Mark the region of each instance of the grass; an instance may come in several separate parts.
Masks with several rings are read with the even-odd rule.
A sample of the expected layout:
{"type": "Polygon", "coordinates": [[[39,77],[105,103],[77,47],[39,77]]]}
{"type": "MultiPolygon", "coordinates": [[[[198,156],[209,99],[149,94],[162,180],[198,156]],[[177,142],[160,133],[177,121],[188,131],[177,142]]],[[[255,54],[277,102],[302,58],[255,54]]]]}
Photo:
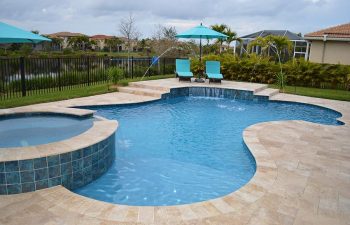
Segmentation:
{"type": "MultiPolygon", "coordinates": [[[[34,94],[29,96],[23,97],[19,97],[2,100],[0,100],[0,109],[16,107],[34,104],[50,102],[70,99],[95,95],[107,93],[117,91],[115,87],[108,89],[108,85],[105,83],[103,84],[99,84],[90,86],[80,87],[76,87],[72,89],[68,89],[60,91],[56,91],[48,93],[34,94]]],[[[157,76],[146,77],[142,80],[149,80],[162,79],[167,78],[174,77],[174,75],[155,75],[157,76]]],[[[123,86],[127,86],[129,82],[140,81],[141,78],[135,78],[133,79],[124,79],[119,81],[118,85],[123,86]]]]}
{"type": "MultiPolygon", "coordinates": [[[[343,90],[327,89],[314,88],[304,87],[286,86],[284,92],[286,93],[298,95],[314,97],[337,100],[346,101],[350,101],[350,91],[343,90]]],[[[276,85],[269,85],[269,87],[278,89],[276,85]]]]}

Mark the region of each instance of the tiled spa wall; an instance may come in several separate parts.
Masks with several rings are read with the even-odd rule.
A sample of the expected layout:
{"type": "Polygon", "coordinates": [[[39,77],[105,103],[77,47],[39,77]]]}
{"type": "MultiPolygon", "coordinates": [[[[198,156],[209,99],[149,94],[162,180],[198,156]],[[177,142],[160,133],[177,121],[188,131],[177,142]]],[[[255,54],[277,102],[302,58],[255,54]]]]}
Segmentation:
{"type": "Polygon", "coordinates": [[[69,189],[75,189],[85,185],[96,179],[106,172],[113,162],[115,158],[115,134],[102,141],[86,148],[62,154],[39,158],[24,160],[4,162],[0,162],[0,194],[5,195],[29,192],[55,186],[62,185],[69,189]]]}
{"type": "Polygon", "coordinates": [[[185,87],[183,88],[171,88],[170,93],[164,94],[163,93],[162,98],[168,98],[184,96],[193,96],[214,97],[224,98],[235,99],[245,100],[262,101],[268,101],[268,97],[266,96],[257,96],[251,91],[240,90],[230,89],[221,88],[209,87],[185,87]]]}

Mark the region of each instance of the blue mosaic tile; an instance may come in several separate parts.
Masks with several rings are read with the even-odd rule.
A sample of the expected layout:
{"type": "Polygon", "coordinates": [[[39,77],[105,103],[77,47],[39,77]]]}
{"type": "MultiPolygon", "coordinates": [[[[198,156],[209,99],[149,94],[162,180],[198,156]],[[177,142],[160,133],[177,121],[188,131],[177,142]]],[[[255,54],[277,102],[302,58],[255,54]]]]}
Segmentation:
{"type": "Polygon", "coordinates": [[[73,177],[72,175],[64,175],[60,178],[62,178],[62,185],[67,188],[70,189],[72,185],[73,177]]]}
{"type": "Polygon", "coordinates": [[[92,168],[91,166],[86,168],[85,168],[83,172],[84,179],[84,183],[87,184],[91,182],[92,180],[92,168]]]}
{"type": "Polygon", "coordinates": [[[20,175],[18,171],[17,172],[13,172],[5,173],[6,175],[6,180],[7,184],[19,184],[20,182],[20,175]]]}
{"type": "Polygon", "coordinates": [[[7,185],[7,193],[10,194],[17,194],[22,192],[21,187],[21,185],[19,184],[14,184],[12,185],[7,185]]]}
{"type": "Polygon", "coordinates": [[[33,182],[29,183],[22,183],[22,191],[23,193],[28,192],[36,191],[35,190],[35,183],[31,183],[33,182]]]}
{"type": "Polygon", "coordinates": [[[98,149],[102,149],[101,148],[99,144],[94,144],[96,145],[91,146],[92,152],[90,153],[94,154],[92,153],[96,153],[100,150],[98,149]]]}
{"type": "Polygon", "coordinates": [[[36,181],[35,184],[35,189],[38,190],[46,188],[48,188],[48,180],[46,179],[44,180],[36,181]]]}
{"type": "Polygon", "coordinates": [[[53,178],[50,178],[48,181],[48,186],[51,187],[59,185],[61,185],[61,177],[57,177],[53,178]]]}
{"type": "Polygon", "coordinates": [[[57,165],[61,162],[60,161],[59,155],[52,155],[54,156],[49,156],[47,157],[48,165],[49,167],[57,165]]]}
{"type": "Polygon", "coordinates": [[[47,162],[47,158],[45,157],[41,157],[43,158],[38,158],[34,159],[34,169],[38,169],[43,168],[48,166],[47,162]]]}
{"type": "Polygon", "coordinates": [[[61,174],[64,175],[71,174],[72,172],[72,163],[70,162],[62,164],[61,165],[61,174]]]}
{"type": "Polygon", "coordinates": [[[5,173],[0,173],[0,186],[2,184],[6,184],[6,178],[5,173]]]}
{"type": "Polygon", "coordinates": [[[75,172],[77,173],[73,173],[73,185],[72,187],[73,189],[78,188],[84,185],[85,184],[84,181],[84,177],[82,172],[75,172]]]}
{"type": "Polygon", "coordinates": [[[71,154],[71,152],[67,152],[69,153],[60,154],[60,162],[61,164],[66,163],[72,161],[71,154]]]}
{"type": "Polygon", "coordinates": [[[5,166],[4,162],[0,162],[0,172],[5,172],[5,166]]]}
{"type": "Polygon", "coordinates": [[[48,168],[49,178],[52,178],[60,176],[61,175],[60,171],[61,173],[60,165],[56,165],[58,166],[53,166],[48,168]]]}
{"type": "Polygon", "coordinates": [[[72,160],[77,160],[82,158],[83,156],[83,150],[78,150],[73,152],[72,153],[72,160]]]}
{"type": "Polygon", "coordinates": [[[19,171],[19,165],[18,161],[8,161],[10,162],[5,162],[5,171],[8,172],[19,171]]]}
{"type": "Polygon", "coordinates": [[[83,151],[83,157],[87,157],[87,156],[91,155],[91,147],[86,147],[88,148],[84,148],[83,151]]]}
{"type": "Polygon", "coordinates": [[[35,181],[39,181],[41,180],[48,179],[48,168],[41,168],[43,169],[39,169],[35,170],[35,181]]]}
{"type": "Polygon", "coordinates": [[[29,160],[23,160],[19,161],[19,163],[20,171],[33,170],[34,166],[34,163],[32,159],[27,159],[29,160]]]}
{"type": "Polygon", "coordinates": [[[24,192],[29,192],[53,186],[62,185],[69,189],[72,189],[80,187],[98,178],[107,171],[109,167],[113,164],[115,155],[115,135],[113,134],[112,136],[90,147],[75,151],[71,153],[66,153],[61,155],[51,156],[44,158],[39,158],[32,160],[13,161],[4,163],[0,163],[0,195],[13,194],[24,192]]]}
{"type": "Polygon", "coordinates": [[[34,180],[35,177],[34,172],[33,170],[29,171],[24,171],[20,172],[21,178],[21,183],[34,182],[35,178],[34,180]]]}
{"type": "Polygon", "coordinates": [[[98,161],[99,157],[98,158],[98,153],[95,153],[91,155],[92,159],[92,161],[93,163],[98,161]]]}
{"type": "Polygon", "coordinates": [[[6,185],[0,185],[0,195],[6,195],[7,193],[7,189],[6,185]]]}
{"type": "Polygon", "coordinates": [[[86,157],[83,159],[83,166],[84,168],[88,167],[92,165],[92,157],[90,156],[86,157]]]}
{"type": "Polygon", "coordinates": [[[80,160],[76,160],[72,162],[72,167],[73,171],[81,171],[83,168],[83,159],[78,159],[80,160]]]}

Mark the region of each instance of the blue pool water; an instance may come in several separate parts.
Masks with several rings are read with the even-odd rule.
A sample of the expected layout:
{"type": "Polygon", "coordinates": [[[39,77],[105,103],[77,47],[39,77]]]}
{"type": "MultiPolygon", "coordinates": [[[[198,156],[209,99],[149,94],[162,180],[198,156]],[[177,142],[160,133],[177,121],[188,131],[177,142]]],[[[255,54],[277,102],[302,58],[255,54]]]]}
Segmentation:
{"type": "Polygon", "coordinates": [[[60,141],[80,134],[92,127],[93,121],[92,119],[81,119],[73,117],[53,115],[36,115],[35,114],[27,116],[6,117],[0,119],[0,148],[13,147],[20,147],[37,145],[60,141]]]}
{"type": "Polygon", "coordinates": [[[119,121],[119,126],[116,137],[116,160],[114,164],[104,176],[86,186],[75,191],[81,195],[108,202],[129,205],[175,205],[202,201],[222,196],[237,190],[249,181],[256,171],[255,161],[250,152],[243,143],[242,132],[248,126],[261,122],[279,120],[304,120],[312,122],[333,125],[339,125],[336,119],[342,115],[334,111],[314,106],[279,102],[257,102],[245,100],[235,100],[219,98],[195,97],[179,97],[146,104],[93,108],[101,116],[119,121]]]}

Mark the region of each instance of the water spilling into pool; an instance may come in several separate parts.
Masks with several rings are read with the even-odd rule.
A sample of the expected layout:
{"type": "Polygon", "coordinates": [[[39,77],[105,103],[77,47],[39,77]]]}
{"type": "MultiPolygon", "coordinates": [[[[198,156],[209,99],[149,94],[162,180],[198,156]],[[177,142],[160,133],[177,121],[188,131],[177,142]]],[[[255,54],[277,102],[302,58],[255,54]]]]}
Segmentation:
{"type": "Polygon", "coordinates": [[[242,134],[243,130],[250,125],[265,121],[284,120],[301,120],[330,125],[339,125],[336,118],[341,117],[339,113],[327,109],[309,105],[266,101],[258,102],[246,100],[236,100],[220,98],[196,97],[179,97],[146,104],[93,108],[101,116],[119,121],[119,126],[116,137],[116,161],[106,174],[97,180],[75,191],[82,195],[107,202],[130,205],[159,205],[175,205],[202,201],[219,197],[231,193],[246,184],[252,177],[256,170],[255,161],[250,152],[243,143],[242,134]]]}

